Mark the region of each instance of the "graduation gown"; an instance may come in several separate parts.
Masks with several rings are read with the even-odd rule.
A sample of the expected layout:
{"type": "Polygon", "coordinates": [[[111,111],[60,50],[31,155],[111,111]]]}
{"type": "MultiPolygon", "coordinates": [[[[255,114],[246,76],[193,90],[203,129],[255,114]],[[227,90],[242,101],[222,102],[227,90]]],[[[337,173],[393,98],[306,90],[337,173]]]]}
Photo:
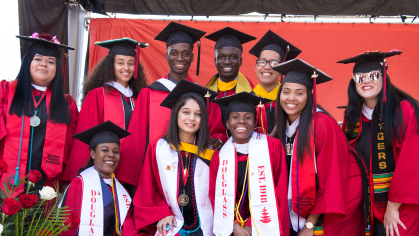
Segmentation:
{"type": "MultiPolygon", "coordinates": [[[[417,235],[419,231],[419,186],[418,188],[419,172],[416,163],[417,152],[416,148],[419,142],[419,137],[418,133],[417,120],[413,107],[408,101],[402,101],[400,104],[403,114],[405,129],[405,134],[400,134],[402,142],[398,142],[396,136],[394,136],[393,145],[393,151],[395,163],[395,168],[388,192],[388,200],[397,203],[402,203],[399,209],[399,215],[400,219],[408,230],[405,230],[398,225],[398,229],[401,236],[417,235]]],[[[350,141],[352,147],[357,150],[356,146],[361,140],[361,136],[369,136],[370,133],[371,121],[363,115],[361,117],[359,130],[356,138],[350,141]]],[[[355,157],[359,159],[370,160],[371,153],[359,151],[357,151],[355,157]]],[[[365,169],[364,165],[359,169],[370,175],[370,171],[365,169]]],[[[383,221],[381,217],[377,216],[378,220],[383,221]]],[[[345,122],[342,127],[345,131],[345,122]]],[[[362,219],[363,215],[357,217],[362,219]]],[[[374,194],[369,195],[373,198],[374,194]]]]}
{"type": "MultiPolygon", "coordinates": [[[[130,103],[128,103],[126,97],[123,95],[116,89],[107,85],[96,88],[89,92],[83,102],[79,117],[80,122],[78,122],[76,129],[76,134],[109,120],[121,127],[127,130],[129,124],[131,119],[132,112],[130,103]]],[[[90,157],[90,152],[88,148],[88,145],[78,140],[74,140],[70,155],[67,163],[67,167],[64,172],[62,179],[65,181],[70,181],[76,176],[79,169],[85,166],[90,157]]],[[[121,139],[121,151],[124,146],[124,139],[121,139]]],[[[137,99],[133,96],[132,99],[135,106],[137,99]]]]}
{"type": "Polygon", "coordinates": [[[104,236],[116,236],[115,228],[116,222],[114,217],[118,217],[121,227],[124,223],[127,215],[132,214],[130,204],[131,206],[131,199],[128,193],[116,179],[114,185],[117,190],[117,204],[118,213],[115,213],[115,202],[112,193],[112,183],[111,179],[103,179],[92,166],[84,171],[88,171],[92,174],[96,174],[95,178],[89,178],[83,177],[83,172],[75,178],[70,183],[63,197],[63,200],[60,206],[68,206],[70,211],[67,213],[74,213],[81,221],[79,227],[75,229],[65,231],[60,235],[65,236],[88,235],[93,230],[97,236],[98,224],[103,223],[101,229],[104,236]],[[101,187],[88,191],[84,189],[86,184],[101,186],[101,187]],[[82,202],[88,199],[91,201],[82,202]],[[84,214],[87,218],[82,218],[84,214]],[[89,217],[93,217],[91,222],[89,217]],[[92,181],[92,179],[96,179],[96,181],[92,181]],[[96,223],[94,218],[97,218],[96,223]],[[95,227],[88,227],[90,226],[97,226],[95,227]],[[88,183],[85,181],[91,181],[88,183]],[[88,220],[85,222],[82,220],[88,220]]]}
{"type": "MultiPolygon", "coordinates": [[[[267,103],[263,104],[263,107],[259,110],[258,106],[257,109],[257,113],[258,111],[257,118],[257,127],[262,127],[265,131],[268,136],[271,133],[274,128],[276,124],[276,110],[277,102],[275,101],[270,102],[272,103],[267,103]]],[[[256,95],[254,91],[250,93],[256,95]]]]}
{"type": "MultiPolygon", "coordinates": [[[[237,79],[237,86],[227,91],[219,91],[218,86],[219,74],[214,75],[205,87],[218,92],[217,98],[220,98],[242,92],[250,92],[253,90],[254,86],[253,82],[245,76],[240,72],[237,79]]],[[[226,112],[227,108],[223,106],[220,107],[217,103],[210,103],[209,108],[212,111],[210,115],[209,113],[209,117],[210,129],[212,125],[214,130],[216,126],[212,123],[219,123],[221,118],[222,127],[217,126],[217,131],[223,134],[226,134],[226,129],[225,127],[227,119],[227,115],[226,112]]],[[[227,135],[224,135],[221,140],[224,142],[228,139],[227,135]]]]}
{"type": "MultiPolygon", "coordinates": [[[[285,153],[280,140],[267,136],[268,147],[270,156],[270,160],[272,171],[275,189],[276,202],[278,211],[278,217],[282,230],[282,235],[287,236],[290,234],[285,229],[289,228],[288,205],[286,197],[287,193],[287,178],[288,174],[285,157],[285,153]]],[[[235,159],[236,171],[235,177],[236,183],[236,200],[235,205],[238,203],[242,193],[248,155],[245,155],[236,151],[237,155],[237,159],[235,159]]],[[[210,174],[209,195],[213,208],[215,203],[216,183],[220,162],[220,151],[214,152],[214,154],[210,164],[210,174]]],[[[246,223],[247,226],[252,227],[252,221],[250,213],[248,197],[246,197],[240,213],[243,218],[249,218],[246,223]]],[[[226,222],[226,224],[234,224],[234,222],[226,222]]],[[[231,157],[233,160],[234,156],[231,157]]]]}
{"type": "MultiPolygon", "coordinates": [[[[353,158],[350,154],[349,146],[341,129],[335,120],[330,116],[318,111],[314,117],[313,113],[314,138],[315,162],[311,168],[316,169],[315,178],[307,178],[307,172],[302,171],[312,162],[309,156],[304,156],[306,161],[300,166],[300,191],[304,191],[304,187],[308,184],[308,180],[313,181],[313,186],[306,192],[300,193],[300,199],[304,199],[307,195],[312,198],[307,214],[319,214],[323,215],[323,227],[325,235],[358,235],[361,229],[360,218],[354,216],[349,210],[359,210],[359,199],[353,199],[355,207],[348,209],[346,203],[348,186],[348,182],[353,181],[359,185],[351,186],[359,193],[360,184],[360,179],[349,180],[349,174],[350,162],[353,163],[353,158]],[[313,188],[316,192],[311,192],[313,188]]],[[[298,135],[294,140],[292,167],[293,171],[290,171],[289,192],[292,187],[292,197],[298,195],[293,191],[297,189],[295,178],[296,175],[294,167],[296,163],[296,155],[298,135]]],[[[300,218],[300,231],[304,225],[304,221],[301,217],[303,209],[308,210],[301,205],[300,218]]],[[[297,215],[293,218],[291,215],[291,220],[297,225],[297,215]]],[[[294,200],[291,206],[295,215],[298,209],[294,209],[294,200]]],[[[303,201],[302,205],[309,205],[303,201]]]]}
{"type": "MultiPolygon", "coordinates": [[[[17,80],[11,82],[3,81],[0,82],[0,159],[8,163],[8,172],[2,176],[1,183],[5,182],[10,186],[14,184],[16,169],[18,162],[19,172],[19,179],[23,178],[29,170],[37,170],[43,175],[41,179],[32,190],[40,190],[44,185],[54,187],[53,183],[57,180],[60,184],[63,170],[67,161],[69,153],[73,140],[72,136],[75,132],[75,128],[77,123],[78,111],[75,101],[70,95],[65,95],[69,108],[71,121],[70,125],[62,124],[57,124],[48,120],[49,105],[51,98],[51,92],[49,88],[44,92],[45,96],[38,105],[37,110],[37,115],[41,121],[39,126],[33,128],[33,133],[31,138],[31,133],[30,118],[25,116],[22,126],[22,118],[15,115],[9,115],[9,109],[14,93],[17,84],[17,80]],[[19,160],[19,146],[21,146],[21,155],[19,160]]],[[[36,102],[39,102],[42,96],[40,91],[31,88],[36,102]]],[[[20,195],[23,191],[23,184],[15,193],[13,197],[20,195]]],[[[2,184],[1,189],[5,188],[2,184]]]]}
{"type": "MultiPolygon", "coordinates": [[[[194,173],[189,175],[185,191],[189,198],[189,204],[183,208],[182,216],[178,215],[181,211],[180,207],[177,203],[177,199],[180,194],[179,189],[179,184],[180,178],[178,168],[182,164],[176,161],[174,163],[166,162],[166,156],[161,151],[169,144],[163,139],[160,140],[149,145],[146,154],[143,168],[136,193],[133,200],[134,210],[134,219],[136,232],[126,232],[126,234],[155,235],[156,231],[156,223],[160,220],[171,215],[175,215],[179,227],[184,222],[189,225],[193,222],[195,215],[191,214],[191,211],[194,207],[199,213],[200,228],[204,236],[211,235],[205,232],[212,232],[212,221],[213,217],[211,209],[211,203],[208,198],[209,174],[209,168],[208,163],[196,155],[194,163],[191,161],[189,169],[190,174],[192,170],[191,167],[195,165],[194,173]],[[170,179],[164,179],[160,173],[168,173],[173,172],[177,177],[170,179]],[[170,207],[167,202],[170,197],[174,197],[177,206],[174,204],[170,207]],[[170,196],[170,186],[175,193],[176,191],[176,196],[170,196]],[[192,205],[193,199],[196,195],[196,203],[192,205]]],[[[170,146],[170,155],[175,155],[177,160],[178,153],[170,146]]]]}

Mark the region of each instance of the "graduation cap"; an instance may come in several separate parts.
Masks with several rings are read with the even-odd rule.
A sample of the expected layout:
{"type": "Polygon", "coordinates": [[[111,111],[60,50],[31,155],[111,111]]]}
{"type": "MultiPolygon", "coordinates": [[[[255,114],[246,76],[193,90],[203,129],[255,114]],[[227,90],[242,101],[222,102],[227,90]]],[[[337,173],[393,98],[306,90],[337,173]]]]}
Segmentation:
{"type": "Polygon", "coordinates": [[[253,113],[257,118],[257,115],[256,106],[260,106],[263,104],[268,103],[273,101],[247,92],[241,92],[233,95],[228,96],[211,101],[225,107],[226,105],[227,109],[227,117],[230,113],[235,112],[248,112],[253,113]]]}
{"type": "Polygon", "coordinates": [[[367,51],[356,56],[346,59],[338,61],[337,63],[341,63],[346,64],[351,63],[355,63],[353,69],[353,73],[367,73],[376,70],[380,70],[383,74],[384,82],[383,93],[384,97],[383,102],[386,103],[386,70],[388,69],[388,65],[385,59],[392,56],[398,55],[402,53],[402,51],[394,49],[389,52],[380,52],[380,50],[371,51],[367,51]]]}
{"type": "Polygon", "coordinates": [[[135,57],[135,63],[134,78],[137,78],[138,65],[140,54],[140,49],[149,46],[149,44],[147,43],[136,41],[127,37],[123,38],[117,39],[115,39],[99,42],[100,41],[93,43],[96,45],[109,49],[108,55],[114,55],[112,56],[118,55],[131,56],[135,57]]]}
{"type": "Polygon", "coordinates": [[[215,50],[223,47],[227,47],[229,46],[239,48],[242,52],[243,50],[242,44],[244,44],[251,41],[256,39],[256,38],[252,36],[237,30],[229,27],[226,27],[213,33],[211,34],[204,37],[206,38],[216,42],[215,46],[215,50]]]}
{"type": "MultiPolygon", "coordinates": [[[[171,22],[153,39],[161,41],[166,42],[166,48],[174,44],[181,43],[187,43],[193,48],[194,43],[201,39],[200,38],[206,34],[206,32],[190,27],[175,22],[171,22]]],[[[199,75],[200,57],[200,41],[198,44],[198,49],[197,70],[196,75],[199,75]]]]}
{"type": "Polygon", "coordinates": [[[207,88],[203,87],[198,84],[185,80],[181,80],[176,86],[162,102],[160,106],[166,107],[170,109],[172,109],[179,99],[191,94],[196,94],[204,98],[206,98],[207,102],[207,107],[209,102],[209,101],[215,99],[218,94],[218,92],[216,92],[207,88]]]}
{"type": "Polygon", "coordinates": [[[105,143],[116,143],[120,146],[120,139],[124,138],[131,134],[112,122],[108,120],[108,121],[104,122],[89,129],[73,135],[73,137],[89,145],[89,150],[94,149],[98,144],[105,143]]]}
{"type": "Polygon", "coordinates": [[[272,68],[280,73],[285,75],[282,81],[282,85],[286,82],[295,83],[301,84],[305,86],[310,90],[313,90],[313,113],[316,113],[317,108],[316,91],[316,85],[333,80],[330,76],[304,61],[297,58],[284,62],[272,68]]]}
{"type": "Polygon", "coordinates": [[[270,29],[253,47],[249,52],[251,54],[257,57],[259,57],[263,50],[271,50],[276,52],[281,56],[282,62],[296,58],[302,51],[272,31],[270,29]]]}

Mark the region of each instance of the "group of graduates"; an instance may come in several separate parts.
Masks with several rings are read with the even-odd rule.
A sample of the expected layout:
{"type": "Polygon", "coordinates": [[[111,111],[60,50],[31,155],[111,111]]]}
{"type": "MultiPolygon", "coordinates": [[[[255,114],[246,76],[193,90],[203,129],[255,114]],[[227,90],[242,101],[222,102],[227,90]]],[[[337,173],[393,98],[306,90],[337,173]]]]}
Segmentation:
{"type": "MultiPolygon", "coordinates": [[[[65,231],[63,235],[185,235],[193,236],[310,235],[388,235],[410,236],[419,234],[419,176],[416,146],[419,142],[419,102],[393,85],[388,74],[386,58],[401,54],[397,49],[389,52],[368,51],[337,63],[354,63],[352,78],[348,86],[348,103],[344,112],[344,122],[342,126],[316,102],[316,85],[333,80],[330,76],[297,57],[302,51],[270,30],[249,51],[256,57],[255,74],[260,83],[256,87],[240,70],[244,44],[257,38],[227,26],[205,37],[216,42],[214,63],[218,73],[203,87],[193,82],[187,71],[194,60],[193,46],[206,32],[171,21],[154,39],[167,43],[165,58],[171,70],[163,77],[148,86],[138,52],[148,44],[127,38],[94,43],[109,50],[109,54],[97,64],[86,80],[83,90],[83,101],[80,114],[72,97],[63,92],[63,71],[59,58],[59,48],[72,49],[46,34],[17,37],[32,42],[22,60],[21,69],[15,81],[0,81],[0,158],[8,163],[8,171],[0,180],[11,187],[30,170],[39,170],[43,176],[34,189],[59,181],[63,195],[61,203],[81,218],[77,229],[65,231]]],[[[22,186],[14,195],[19,196],[26,190],[22,186]]]]}

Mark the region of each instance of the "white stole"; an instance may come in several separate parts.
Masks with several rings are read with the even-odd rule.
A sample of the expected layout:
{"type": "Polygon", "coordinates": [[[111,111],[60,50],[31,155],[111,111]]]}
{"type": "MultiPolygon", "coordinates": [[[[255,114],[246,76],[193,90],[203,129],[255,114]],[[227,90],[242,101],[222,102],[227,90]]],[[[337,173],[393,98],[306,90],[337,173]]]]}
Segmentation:
{"type": "Polygon", "coordinates": [[[172,91],[176,86],[177,85],[168,79],[162,78],[160,79],[159,79],[155,82],[158,82],[162,84],[164,86],[170,91],[172,91]]]}
{"type": "MultiPolygon", "coordinates": [[[[83,183],[83,189],[82,206],[80,218],[80,224],[78,232],[78,235],[94,235],[103,236],[103,231],[104,221],[102,185],[101,185],[99,173],[92,167],[90,167],[79,174],[81,175],[76,178],[81,178],[83,183]]],[[[115,178],[115,182],[118,200],[120,225],[121,225],[120,231],[122,232],[122,227],[130,206],[132,200],[125,188],[115,178]]],[[[65,195],[68,189],[70,186],[68,186],[65,195]]],[[[116,214],[115,217],[119,217],[116,214]]]]}
{"type": "MultiPolygon", "coordinates": [[[[250,206],[252,222],[252,235],[280,235],[280,223],[278,217],[278,207],[276,203],[275,189],[267,139],[266,135],[254,133],[249,141],[249,167],[248,171],[250,200],[250,206]]],[[[235,168],[235,150],[231,137],[222,148],[219,155],[220,159],[220,163],[216,181],[215,203],[214,210],[214,227],[213,232],[215,235],[226,236],[230,235],[233,231],[235,196],[236,183],[235,168]]]]}
{"type": "MultiPolygon", "coordinates": [[[[184,223],[184,218],[178,203],[178,164],[178,154],[165,139],[161,139],[157,142],[156,151],[156,156],[160,179],[165,197],[167,203],[175,217],[177,223],[177,227],[174,227],[174,232],[169,231],[166,235],[168,236],[172,236],[179,232],[184,223]]],[[[200,158],[196,157],[196,167],[194,173],[194,184],[196,200],[199,215],[199,219],[201,223],[201,228],[204,236],[208,236],[212,235],[213,213],[211,204],[209,200],[209,167],[200,158]]],[[[156,232],[155,236],[159,236],[159,232],[156,232]]]]}

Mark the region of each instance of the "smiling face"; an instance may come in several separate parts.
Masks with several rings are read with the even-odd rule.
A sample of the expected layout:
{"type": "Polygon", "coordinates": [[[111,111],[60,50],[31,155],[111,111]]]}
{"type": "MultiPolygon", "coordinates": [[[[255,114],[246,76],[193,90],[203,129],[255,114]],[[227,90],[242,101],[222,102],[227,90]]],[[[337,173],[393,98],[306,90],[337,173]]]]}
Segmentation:
{"type": "Polygon", "coordinates": [[[287,113],[289,122],[291,123],[295,121],[301,114],[307,103],[308,93],[307,88],[303,85],[296,83],[285,82],[280,93],[280,98],[279,102],[283,110],[287,113]]]}
{"type": "Polygon", "coordinates": [[[30,74],[32,79],[32,83],[40,86],[47,87],[51,83],[55,76],[56,72],[56,58],[51,56],[44,56],[37,54],[36,54],[33,59],[30,66],[30,74]]]}
{"type": "Polygon", "coordinates": [[[114,61],[115,74],[116,82],[117,82],[127,88],[129,80],[133,77],[135,68],[135,58],[132,56],[116,55],[114,61]]]}
{"type": "Polygon", "coordinates": [[[193,135],[198,131],[200,127],[201,117],[201,111],[199,105],[194,99],[190,98],[185,102],[185,105],[181,107],[178,113],[178,129],[179,137],[183,137],[193,135]]]}
{"type": "Polygon", "coordinates": [[[220,79],[224,82],[229,82],[234,80],[238,75],[240,67],[242,64],[241,50],[235,47],[223,47],[215,50],[215,55],[214,62],[218,72],[219,72],[220,79]]]}
{"type": "Polygon", "coordinates": [[[374,108],[376,104],[378,99],[378,95],[381,91],[383,87],[383,78],[382,74],[380,74],[378,80],[375,81],[367,80],[361,83],[355,83],[356,89],[359,95],[364,99],[367,104],[368,107],[373,108],[374,108]]]}
{"type": "Polygon", "coordinates": [[[226,124],[227,129],[229,129],[234,143],[243,144],[248,142],[252,135],[253,131],[256,127],[255,116],[253,113],[247,112],[233,112],[229,114],[226,124]]]}
{"type": "Polygon", "coordinates": [[[106,176],[108,176],[112,173],[114,172],[118,165],[120,160],[120,148],[119,144],[115,143],[101,143],[103,144],[98,144],[95,148],[95,150],[90,150],[90,154],[94,159],[94,168],[100,173],[106,176]]]}
{"type": "MultiPolygon", "coordinates": [[[[259,66],[255,63],[255,69],[256,75],[260,83],[260,84],[265,85],[268,87],[275,86],[278,84],[279,72],[276,71],[272,69],[269,63],[265,63],[267,64],[264,66],[259,66]]],[[[273,60],[278,61],[278,65],[281,61],[281,59],[280,54],[276,52],[271,50],[263,50],[259,57],[259,60],[271,61],[273,60]]]]}
{"type": "Polygon", "coordinates": [[[165,58],[169,65],[170,71],[171,73],[182,74],[187,74],[190,66],[193,61],[194,57],[194,55],[192,51],[192,47],[187,43],[177,43],[179,44],[174,44],[168,47],[167,52],[165,58]]]}

